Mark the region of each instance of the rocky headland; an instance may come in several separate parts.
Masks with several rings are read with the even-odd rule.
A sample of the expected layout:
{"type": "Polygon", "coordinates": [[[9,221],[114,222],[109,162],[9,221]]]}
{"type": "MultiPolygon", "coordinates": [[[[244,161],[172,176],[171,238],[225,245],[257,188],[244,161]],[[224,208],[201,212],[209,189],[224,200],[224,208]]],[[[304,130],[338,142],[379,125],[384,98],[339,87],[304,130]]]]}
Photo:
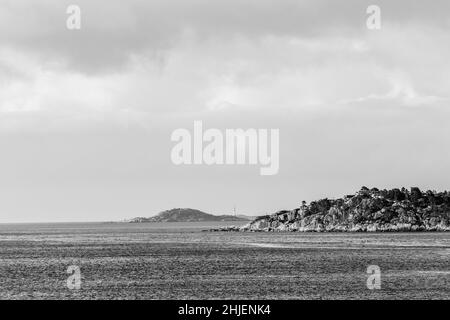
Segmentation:
{"type": "Polygon", "coordinates": [[[241,227],[228,227],[220,231],[274,231],[309,232],[389,232],[438,231],[450,231],[450,192],[422,191],[418,188],[404,189],[380,190],[376,188],[371,189],[364,187],[354,195],[350,195],[337,199],[324,199],[309,203],[303,202],[300,207],[292,210],[283,210],[270,215],[258,217],[253,221],[241,227]]]}

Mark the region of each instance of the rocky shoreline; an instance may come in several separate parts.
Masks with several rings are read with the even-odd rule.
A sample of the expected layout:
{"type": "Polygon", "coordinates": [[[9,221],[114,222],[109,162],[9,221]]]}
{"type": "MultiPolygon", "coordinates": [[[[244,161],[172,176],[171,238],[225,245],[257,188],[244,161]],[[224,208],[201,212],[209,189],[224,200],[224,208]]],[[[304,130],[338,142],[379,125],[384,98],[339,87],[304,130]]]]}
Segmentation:
{"type": "Polygon", "coordinates": [[[299,208],[279,211],[271,215],[262,216],[243,226],[239,227],[234,226],[215,229],[209,231],[248,232],[417,232],[422,231],[426,232],[435,231],[441,232],[450,231],[450,192],[422,191],[418,188],[404,189],[380,190],[376,188],[369,189],[364,187],[354,195],[350,195],[337,199],[324,199],[307,204],[303,202],[299,208]]]}

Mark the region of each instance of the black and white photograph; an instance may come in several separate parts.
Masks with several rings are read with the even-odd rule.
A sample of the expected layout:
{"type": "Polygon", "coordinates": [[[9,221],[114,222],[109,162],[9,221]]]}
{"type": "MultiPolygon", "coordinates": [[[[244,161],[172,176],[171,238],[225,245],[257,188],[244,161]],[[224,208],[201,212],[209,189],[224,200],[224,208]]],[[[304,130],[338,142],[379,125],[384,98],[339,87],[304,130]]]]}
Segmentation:
{"type": "Polygon", "coordinates": [[[450,0],[0,0],[0,300],[108,300],[171,301],[166,313],[190,319],[241,318],[267,319],[277,314],[276,302],[291,301],[286,307],[294,309],[307,301],[450,300],[450,0]]]}

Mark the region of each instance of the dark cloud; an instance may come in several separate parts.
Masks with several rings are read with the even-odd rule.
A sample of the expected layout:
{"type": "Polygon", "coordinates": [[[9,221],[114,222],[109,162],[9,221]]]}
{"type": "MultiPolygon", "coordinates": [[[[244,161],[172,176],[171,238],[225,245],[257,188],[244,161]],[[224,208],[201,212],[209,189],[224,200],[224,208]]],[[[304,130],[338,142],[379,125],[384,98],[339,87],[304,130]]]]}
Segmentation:
{"type": "MultiPolygon", "coordinates": [[[[84,0],[72,1],[49,0],[37,2],[30,0],[3,1],[0,16],[0,46],[11,46],[37,54],[45,61],[57,61],[65,63],[80,71],[87,72],[105,71],[109,72],[118,71],[133,54],[165,53],[191,33],[198,41],[211,39],[225,41],[234,37],[241,37],[251,41],[257,41],[261,38],[269,35],[314,38],[325,35],[354,36],[365,33],[366,7],[374,2],[366,0],[335,1],[261,0],[257,1],[241,0],[218,1],[198,0],[157,0],[150,1],[132,0],[125,2],[118,0],[92,1],[84,0]],[[78,4],[82,10],[82,28],[79,32],[66,30],[66,7],[71,4],[78,4]]],[[[386,1],[376,2],[382,9],[383,21],[387,24],[424,24],[434,27],[448,27],[449,23],[450,1],[386,1]]]]}

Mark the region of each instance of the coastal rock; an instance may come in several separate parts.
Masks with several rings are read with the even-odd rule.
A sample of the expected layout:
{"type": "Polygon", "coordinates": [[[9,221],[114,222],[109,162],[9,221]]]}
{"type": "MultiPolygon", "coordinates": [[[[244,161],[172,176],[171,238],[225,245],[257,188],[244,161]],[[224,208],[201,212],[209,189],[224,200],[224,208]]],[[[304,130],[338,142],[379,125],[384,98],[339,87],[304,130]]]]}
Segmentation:
{"type": "Polygon", "coordinates": [[[364,187],[354,195],[347,195],[343,198],[333,200],[325,199],[311,202],[309,205],[305,202],[298,208],[289,211],[283,210],[270,215],[259,217],[253,221],[239,228],[239,231],[279,231],[302,232],[392,232],[435,231],[450,231],[450,193],[446,191],[440,193],[433,191],[422,192],[419,188],[411,188],[411,192],[404,188],[388,190],[371,189],[364,187]]]}

